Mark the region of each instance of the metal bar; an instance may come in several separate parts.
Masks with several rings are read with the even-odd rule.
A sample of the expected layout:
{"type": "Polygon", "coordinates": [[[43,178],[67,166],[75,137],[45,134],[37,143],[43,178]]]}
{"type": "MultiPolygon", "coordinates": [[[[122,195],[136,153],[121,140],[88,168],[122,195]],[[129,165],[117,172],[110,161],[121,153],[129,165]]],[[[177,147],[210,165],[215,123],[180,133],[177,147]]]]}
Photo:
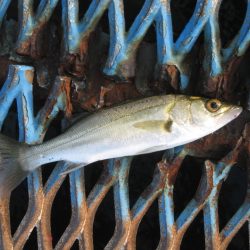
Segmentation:
{"type": "Polygon", "coordinates": [[[162,65],[167,63],[171,63],[171,59],[173,59],[175,54],[173,37],[172,22],[172,18],[170,6],[170,1],[166,0],[164,4],[157,15],[156,19],[156,23],[157,47],[157,51],[158,63],[162,65]]]}
{"type": "MultiPolygon", "coordinates": [[[[82,203],[80,203],[82,208],[75,209],[78,206],[74,206],[74,214],[72,216],[71,221],[55,248],[56,249],[69,249],[78,238],[80,243],[79,243],[82,248],[87,249],[94,249],[93,246],[92,232],[93,230],[93,223],[96,211],[102,201],[109,190],[116,180],[117,176],[120,166],[120,160],[109,160],[108,165],[104,169],[102,174],[87,198],[87,200],[83,197],[82,203]],[[81,220],[75,220],[75,218],[81,218],[81,220]],[[84,206],[86,201],[87,206],[84,206]]],[[[76,184],[74,180],[71,181],[71,190],[75,190],[75,185],[79,186],[84,180],[83,178],[79,178],[76,184]]],[[[78,194],[74,191],[73,197],[73,201],[77,201],[76,195],[78,194]]]]}
{"type": "MultiPolygon", "coordinates": [[[[93,223],[97,209],[112,186],[114,186],[116,226],[115,232],[105,249],[135,249],[137,232],[141,221],[153,202],[158,198],[161,236],[158,249],[179,249],[184,234],[200,211],[204,211],[204,226],[207,249],[226,249],[233,238],[245,222],[249,221],[250,212],[249,191],[245,201],[223,229],[219,231],[218,210],[218,199],[221,187],[238,156],[241,140],[238,145],[225,157],[215,164],[209,161],[205,161],[205,168],[196,193],[177,219],[174,218],[174,208],[173,193],[176,176],[187,153],[183,151],[172,155],[171,160],[164,158],[157,166],[152,181],[136,201],[134,206],[130,209],[128,193],[128,176],[132,157],[109,160],[107,165],[103,167],[102,175],[88,196],[86,198],[85,189],[84,169],[78,170],[70,174],[70,185],[72,212],[71,222],[56,245],[56,249],[69,249],[77,239],[80,249],[94,249],[93,240],[93,223]]],[[[170,7],[170,0],[145,0],[144,5],[126,34],[125,28],[124,5],[122,0],[93,0],[83,18],[79,21],[79,0],[62,0],[62,21],[64,32],[64,41],[65,54],[72,54],[82,60],[88,52],[89,37],[96,27],[105,10],[109,10],[110,41],[108,58],[104,70],[105,74],[125,80],[135,75],[136,54],[138,47],[150,26],[154,21],[156,24],[158,65],[165,70],[168,66],[177,68],[180,74],[180,92],[185,91],[188,87],[190,74],[185,61],[202,31],[205,31],[206,55],[204,62],[207,76],[215,77],[223,73],[224,67],[235,55],[242,56],[248,47],[250,39],[250,0],[247,1],[247,7],[245,19],[238,33],[226,49],[221,48],[218,17],[221,0],[198,0],[193,14],[177,40],[173,41],[172,15],[170,7]]],[[[13,102],[17,102],[19,133],[19,140],[30,144],[41,143],[50,124],[60,110],[65,111],[66,115],[70,114],[72,108],[70,102],[70,78],[63,76],[57,76],[50,94],[43,108],[34,116],[32,86],[34,71],[33,67],[22,65],[10,65],[8,76],[0,92],[0,126],[1,128],[13,102]]],[[[29,204],[28,209],[15,234],[11,236],[9,212],[9,204],[10,192],[0,195],[0,249],[22,249],[27,241],[32,231],[36,226],[37,232],[39,249],[53,249],[50,220],[52,204],[55,196],[66,176],[60,174],[71,168],[71,164],[62,162],[57,164],[45,186],[42,183],[41,169],[34,172],[28,177],[29,204]]],[[[59,0],[46,1],[41,0],[35,13],[33,0],[19,0],[19,20],[20,30],[17,45],[17,52],[21,54],[36,57],[36,37],[49,20],[59,0]]],[[[0,25],[6,13],[11,0],[0,0],[0,25]]]]}
{"type": "Polygon", "coordinates": [[[224,228],[220,234],[222,243],[221,244],[221,249],[227,249],[228,246],[231,241],[236,234],[246,221],[247,223],[250,216],[250,203],[249,199],[246,199],[246,200],[244,203],[238,210],[230,220],[224,228]]]}
{"type": "MultiPolygon", "coordinates": [[[[223,51],[220,47],[220,41],[218,25],[218,11],[222,0],[198,0],[193,14],[189,21],[181,33],[175,44],[173,44],[172,25],[171,19],[170,0],[158,1],[160,0],[146,0],[141,10],[125,36],[125,30],[123,6],[123,0],[115,1],[107,0],[97,1],[93,0],[82,20],[78,19],[79,8],[79,4],[77,0],[62,0],[62,18],[64,33],[64,42],[65,54],[80,55],[81,61],[87,53],[89,35],[95,28],[105,10],[109,7],[110,41],[109,54],[104,71],[105,75],[116,76],[121,79],[126,79],[134,76],[136,51],[146,32],[151,24],[156,21],[157,44],[158,50],[158,64],[164,68],[164,65],[175,65],[180,72],[180,88],[182,92],[187,89],[189,81],[189,73],[182,61],[191,50],[200,34],[205,27],[205,36],[208,46],[213,51],[205,50],[208,52],[204,64],[207,68],[208,73],[210,66],[213,77],[219,75],[223,69],[222,59],[227,61],[231,57],[235,47],[239,48],[238,53],[243,54],[249,43],[249,0],[245,20],[240,30],[238,35],[228,48],[223,51]],[[221,57],[221,53],[225,53],[225,59],[221,57]],[[169,27],[164,30],[163,27],[169,27]],[[214,56],[210,57],[212,52],[214,56]]],[[[20,3],[20,22],[22,25],[17,45],[17,52],[21,54],[30,54],[36,56],[35,46],[30,44],[31,37],[35,35],[48,20],[52,13],[56,5],[58,0],[47,3],[41,0],[36,14],[33,14],[33,3],[29,0],[22,0],[20,3]]]]}
{"type": "Polygon", "coordinates": [[[52,14],[59,0],[49,0],[51,1],[41,0],[36,13],[34,13],[33,6],[33,0],[19,0],[19,33],[16,48],[16,52],[22,55],[28,55],[36,57],[38,53],[34,47],[34,43],[37,42],[34,36],[38,35],[41,30],[48,21],[52,14]],[[33,40],[32,39],[33,36],[33,40]]]}
{"type": "Polygon", "coordinates": [[[198,214],[203,208],[207,199],[211,192],[212,191],[213,183],[212,177],[214,169],[209,165],[205,164],[205,169],[201,178],[200,183],[195,196],[189,203],[182,212],[179,216],[176,221],[177,227],[177,233],[176,238],[177,238],[176,242],[181,242],[182,239],[186,231],[192,222],[198,214]]]}
{"type": "Polygon", "coordinates": [[[175,238],[177,231],[177,226],[174,217],[174,211],[173,190],[176,178],[182,162],[186,156],[186,152],[182,151],[173,161],[173,162],[169,164],[167,168],[166,179],[165,185],[162,193],[159,198],[159,206],[160,228],[160,241],[157,249],[177,249],[181,242],[177,243],[175,242],[175,238]]]}
{"type": "Polygon", "coordinates": [[[222,240],[220,234],[219,229],[218,206],[218,198],[223,181],[226,179],[232,167],[235,163],[239,153],[240,148],[242,144],[242,139],[240,139],[237,144],[233,151],[232,151],[215,165],[210,161],[206,161],[206,164],[211,166],[214,169],[213,174],[213,188],[209,196],[206,204],[204,208],[204,223],[205,237],[206,249],[220,249],[222,240]]]}
{"type": "MultiPolygon", "coordinates": [[[[109,54],[108,64],[105,65],[103,71],[106,75],[113,76],[117,76],[122,79],[134,76],[133,70],[127,70],[127,67],[122,64],[130,65],[131,58],[134,58],[136,51],[146,32],[154,20],[161,6],[161,2],[158,0],[146,0],[141,10],[135,19],[132,25],[128,31],[126,37],[122,39],[125,41],[124,44],[119,44],[119,41],[116,41],[117,45],[110,45],[114,47],[119,48],[119,50],[112,50],[113,54],[109,54]],[[123,45],[123,47],[120,46],[123,45]]],[[[121,15],[121,8],[114,9],[118,12],[116,15],[119,16],[121,15]]],[[[110,21],[110,25],[115,25],[115,23],[113,24],[111,19],[110,21]]],[[[113,41],[111,39],[110,43],[113,41]]]]}
{"type": "Polygon", "coordinates": [[[66,177],[65,175],[61,175],[62,172],[67,170],[70,166],[71,167],[69,163],[61,162],[59,162],[53,170],[49,178],[44,187],[44,196],[43,207],[41,217],[37,225],[37,231],[39,232],[38,237],[38,248],[41,249],[45,249],[47,250],[52,249],[52,243],[51,222],[51,211],[53,202],[58,191],[66,177]]]}
{"type": "Polygon", "coordinates": [[[245,52],[249,45],[250,37],[250,1],[248,0],[247,3],[247,8],[245,18],[243,23],[238,33],[235,37],[230,43],[228,47],[222,50],[223,54],[223,59],[225,63],[229,61],[235,53],[238,56],[242,56],[245,52]]]}
{"type": "Polygon", "coordinates": [[[102,1],[93,0],[90,5],[82,20],[79,20],[78,16],[79,8],[79,4],[78,0],[62,0],[63,15],[62,19],[63,21],[64,35],[65,53],[76,54],[80,52],[81,48],[81,44],[84,43],[84,40],[88,40],[89,35],[93,31],[104,12],[108,7],[111,0],[100,0],[102,1]]]}
{"type": "Polygon", "coordinates": [[[87,208],[85,192],[84,181],[84,170],[78,170],[70,174],[70,187],[71,197],[72,213],[71,220],[69,225],[66,229],[63,236],[62,237],[57,245],[55,249],[70,249],[71,247],[74,243],[78,236],[82,231],[83,226],[84,226],[87,215],[87,208]]]}
{"type": "MultiPolygon", "coordinates": [[[[44,115],[45,111],[43,108],[38,114],[37,119],[34,118],[33,107],[33,102],[32,85],[34,69],[29,66],[10,65],[8,77],[0,93],[2,104],[0,108],[0,112],[2,115],[1,127],[13,100],[17,100],[19,128],[19,137],[22,142],[24,140],[28,143],[33,143],[41,141],[43,138],[46,130],[52,120],[60,110],[70,105],[66,104],[68,95],[65,91],[67,88],[62,86],[66,84],[64,81],[60,81],[61,85],[59,83],[54,85],[54,91],[52,91],[52,98],[49,98],[45,106],[47,109],[47,116],[44,115]],[[5,94],[8,90],[8,95],[5,94]],[[39,120],[39,126],[37,123],[39,120]]],[[[29,205],[27,212],[13,237],[14,248],[19,249],[23,247],[25,243],[40,217],[42,212],[44,195],[43,192],[41,178],[41,171],[39,170],[34,172],[28,177],[29,205]]],[[[10,244],[9,242],[10,234],[9,237],[4,237],[3,245],[10,244]]],[[[4,227],[8,221],[3,222],[4,227]]],[[[4,234],[8,233],[7,229],[4,234]]],[[[6,220],[9,220],[7,216],[6,220]]]]}
{"type": "Polygon", "coordinates": [[[116,224],[115,231],[112,238],[111,239],[105,249],[122,249],[130,228],[131,219],[130,210],[128,191],[128,177],[132,159],[132,157],[128,157],[126,158],[122,158],[120,161],[120,169],[119,169],[117,182],[114,185],[114,200],[115,210],[116,224]]]}
{"type": "Polygon", "coordinates": [[[208,20],[211,12],[215,7],[218,1],[216,0],[210,0],[206,1],[202,0],[198,0],[196,4],[194,12],[184,29],[181,33],[179,37],[176,42],[175,47],[177,51],[182,54],[186,54],[189,53],[198,37],[208,20]]]}
{"type": "Polygon", "coordinates": [[[219,7],[222,1],[220,0],[218,2],[217,0],[217,5],[212,13],[210,13],[209,19],[205,27],[205,30],[204,35],[206,48],[205,52],[206,54],[204,58],[205,61],[207,66],[209,64],[207,71],[211,76],[212,77],[219,75],[222,71],[223,69],[222,65],[221,50],[221,42],[220,35],[218,17],[219,19],[219,7]]]}
{"type": "Polygon", "coordinates": [[[9,210],[9,206],[10,194],[0,195],[0,248],[3,249],[13,249],[13,243],[11,235],[10,220],[9,210]]]}
{"type": "Polygon", "coordinates": [[[122,50],[124,50],[125,44],[125,29],[124,10],[123,1],[112,1],[110,5],[108,15],[109,13],[109,20],[110,38],[109,55],[106,63],[106,67],[111,67],[112,64],[113,66],[115,59],[116,61],[117,54],[121,53],[122,50]]]}
{"type": "Polygon", "coordinates": [[[11,2],[11,0],[0,0],[0,28],[2,23],[2,22],[6,14],[8,8],[11,2]]]}

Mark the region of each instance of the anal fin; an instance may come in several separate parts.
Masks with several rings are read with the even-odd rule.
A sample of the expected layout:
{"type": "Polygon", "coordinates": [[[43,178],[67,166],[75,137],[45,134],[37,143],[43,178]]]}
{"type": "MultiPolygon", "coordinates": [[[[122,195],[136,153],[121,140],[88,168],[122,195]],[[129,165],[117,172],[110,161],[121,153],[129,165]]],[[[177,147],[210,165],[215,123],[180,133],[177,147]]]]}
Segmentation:
{"type": "Polygon", "coordinates": [[[89,164],[83,163],[78,163],[80,164],[73,163],[71,164],[70,165],[67,169],[68,170],[63,171],[60,175],[65,175],[70,173],[87,165],[89,164]]]}

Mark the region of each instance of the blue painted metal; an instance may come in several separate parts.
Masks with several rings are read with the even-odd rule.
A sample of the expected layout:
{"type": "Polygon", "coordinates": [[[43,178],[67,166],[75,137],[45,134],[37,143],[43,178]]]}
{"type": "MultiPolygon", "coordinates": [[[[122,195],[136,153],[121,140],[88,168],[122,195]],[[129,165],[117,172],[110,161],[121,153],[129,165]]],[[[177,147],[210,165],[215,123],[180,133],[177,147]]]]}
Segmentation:
{"type": "MultiPolygon", "coordinates": [[[[11,65],[9,69],[8,77],[1,90],[0,95],[0,114],[1,120],[0,125],[2,126],[4,121],[13,101],[17,101],[19,130],[19,140],[31,144],[41,142],[50,123],[60,110],[64,110],[68,106],[67,102],[68,98],[67,93],[63,90],[66,90],[70,82],[69,77],[58,77],[55,82],[51,95],[45,104],[43,109],[39,111],[36,117],[34,117],[33,106],[33,98],[32,87],[34,71],[34,68],[30,66],[16,65],[11,65]]],[[[13,238],[14,243],[18,246],[23,246],[36,223],[42,211],[34,209],[40,201],[42,185],[41,178],[41,170],[37,170],[28,176],[28,185],[30,202],[29,203],[29,207],[27,213],[13,238]],[[26,234],[26,239],[21,237],[26,234]]],[[[1,246],[5,246],[7,243],[1,241],[1,246]]],[[[57,169],[56,167],[55,171],[59,177],[60,176],[57,169]]],[[[64,168],[62,166],[60,170],[61,172],[64,168]]]]}
{"type": "MultiPolygon", "coordinates": [[[[30,66],[18,65],[10,65],[9,71],[7,79],[2,88],[0,94],[1,103],[0,112],[1,121],[0,122],[0,127],[1,127],[11,105],[16,98],[18,112],[18,116],[20,135],[20,141],[24,141],[30,144],[37,143],[41,142],[50,123],[58,113],[60,109],[64,109],[67,99],[64,92],[60,95],[55,97],[51,96],[48,100],[43,109],[39,111],[36,117],[34,117],[33,104],[33,88],[32,84],[33,82],[34,68],[30,66]],[[50,105],[49,101],[52,102],[56,97],[57,105],[54,106],[49,115],[49,119],[47,118],[48,114],[46,114],[47,110],[44,110],[50,105]],[[7,91],[8,95],[5,95],[7,91]]],[[[54,88],[59,94],[62,88],[61,85],[69,83],[70,79],[67,77],[58,77],[55,82],[54,88]]]]}
{"type": "Polygon", "coordinates": [[[245,200],[241,206],[224,228],[220,231],[219,227],[218,214],[218,199],[221,187],[223,183],[229,174],[232,167],[234,165],[239,153],[241,141],[239,141],[234,150],[219,162],[216,165],[209,161],[206,162],[206,165],[211,167],[213,170],[212,179],[213,185],[210,196],[209,196],[203,211],[204,211],[204,224],[206,243],[206,248],[217,249],[226,249],[232,239],[236,234],[241,226],[248,221],[250,215],[250,211],[249,190],[247,190],[247,195],[245,200]]]}
{"type": "Polygon", "coordinates": [[[58,0],[49,0],[51,1],[44,0],[40,1],[40,2],[36,11],[34,14],[33,0],[20,0],[19,3],[19,33],[17,43],[17,52],[23,54],[31,53],[30,52],[32,42],[31,41],[32,36],[37,35],[41,30],[41,28],[45,26],[52,14],[58,2],[58,0]]]}
{"type": "Polygon", "coordinates": [[[103,0],[99,1],[97,0],[93,0],[90,5],[82,20],[79,20],[79,4],[78,0],[62,0],[62,4],[63,12],[62,10],[63,17],[62,15],[62,20],[64,31],[64,38],[65,52],[72,54],[76,54],[80,53],[81,47],[80,49],[81,44],[84,39],[88,39],[90,34],[95,28],[98,22],[109,4],[111,0],[103,0]]]}
{"type": "Polygon", "coordinates": [[[11,0],[0,0],[0,27],[1,25],[1,24],[5,16],[7,10],[11,2],[11,0]]]}
{"type": "Polygon", "coordinates": [[[207,55],[204,59],[204,64],[207,71],[213,78],[223,73],[223,67],[231,60],[233,56],[240,56],[244,54],[249,45],[250,41],[250,1],[247,2],[247,6],[246,15],[243,23],[238,33],[232,41],[227,48],[222,48],[220,40],[219,19],[218,21],[219,13],[219,7],[222,1],[218,1],[218,6],[215,11],[210,14],[209,20],[205,27],[205,37],[206,51],[205,49],[207,55]]]}
{"type": "MultiPolygon", "coordinates": [[[[193,14],[175,43],[173,40],[172,21],[171,14],[170,0],[146,0],[140,12],[127,32],[125,30],[125,23],[122,0],[93,0],[83,18],[79,21],[79,5],[78,0],[62,0],[62,21],[64,32],[64,42],[65,54],[70,54],[79,55],[82,59],[82,54],[86,53],[86,49],[89,37],[94,30],[105,10],[109,10],[110,38],[110,43],[109,54],[106,65],[104,68],[104,73],[110,76],[117,76],[122,79],[126,79],[130,77],[134,77],[136,51],[147,31],[154,21],[156,23],[158,66],[163,69],[168,65],[172,65],[176,66],[180,73],[180,88],[183,92],[188,86],[190,73],[183,61],[190,52],[202,31],[205,30],[205,38],[207,46],[206,50],[208,55],[204,61],[204,65],[208,73],[211,68],[211,76],[217,76],[222,73],[223,68],[234,55],[242,55],[246,50],[249,45],[250,36],[249,32],[250,14],[249,0],[244,23],[235,38],[227,48],[220,48],[220,42],[218,20],[218,14],[220,5],[222,0],[198,0],[193,14]]],[[[48,1],[41,1],[35,14],[33,10],[33,1],[29,0],[23,0],[19,2],[20,17],[19,22],[20,26],[20,30],[17,43],[17,52],[23,54],[31,54],[36,52],[30,52],[31,46],[31,37],[36,35],[45,26],[52,14],[59,0],[48,1]]],[[[0,9],[0,23],[10,2],[4,0],[0,9]]]]}
{"type": "MultiPolygon", "coordinates": [[[[187,154],[182,148],[176,152],[168,151],[164,158],[157,166],[152,181],[130,209],[128,193],[128,175],[132,158],[112,159],[104,167],[102,175],[88,196],[86,197],[84,181],[84,170],[78,170],[70,174],[70,188],[72,211],[71,221],[57,244],[55,249],[69,249],[77,239],[82,249],[93,249],[93,223],[97,209],[111,187],[114,187],[116,226],[114,234],[105,249],[135,249],[137,231],[142,219],[154,201],[158,199],[159,204],[160,230],[161,236],[158,249],[179,249],[184,234],[199,212],[203,209],[206,244],[208,249],[225,249],[243,224],[249,219],[250,213],[249,191],[245,201],[223,229],[219,231],[218,220],[218,197],[222,183],[228,175],[238,155],[239,144],[235,149],[218,163],[214,164],[209,161],[205,163],[203,176],[196,194],[184,209],[177,219],[174,218],[174,211],[173,192],[176,176],[183,160],[187,154]]],[[[185,91],[189,83],[189,72],[186,68],[184,60],[190,52],[202,31],[205,31],[205,39],[207,47],[204,62],[204,66],[210,76],[214,77],[223,73],[224,66],[235,56],[242,56],[250,44],[250,1],[248,0],[245,20],[238,33],[227,48],[221,48],[218,21],[218,13],[222,0],[198,0],[193,14],[177,40],[173,41],[172,19],[171,15],[170,0],[146,0],[130,28],[126,31],[122,0],[93,0],[83,18],[79,21],[79,0],[62,0],[62,21],[64,32],[64,42],[65,54],[81,55],[87,52],[86,45],[90,36],[104,12],[107,8],[109,13],[110,36],[109,55],[103,72],[110,76],[118,76],[123,79],[134,76],[136,51],[152,22],[156,22],[157,50],[157,62],[159,67],[176,66],[180,72],[180,91],[185,91]]],[[[32,87],[34,68],[30,66],[18,65],[11,65],[9,71],[9,75],[0,92],[0,128],[2,126],[12,103],[17,101],[19,132],[19,139],[31,144],[42,142],[49,124],[55,117],[60,110],[69,111],[69,89],[70,79],[66,77],[57,77],[47,101],[38,114],[34,116],[32,87]]],[[[41,170],[36,171],[28,177],[29,201],[29,206],[26,214],[12,238],[9,223],[9,193],[0,199],[0,228],[1,234],[0,249],[22,249],[32,231],[36,226],[38,238],[39,249],[52,249],[52,239],[50,221],[52,204],[56,194],[65,178],[61,173],[72,166],[67,163],[62,162],[57,164],[45,185],[41,181],[41,170]]],[[[41,0],[35,14],[32,0],[20,0],[19,5],[20,18],[19,22],[20,28],[17,44],[17,51],[29,54],[32,39],[49,20],[59,0],[47,1],[41,0]]],[[[11,0],[0,0],[0,25],[5,15],[11,0]]]]}
{"type": "Polygon", "coordinates": [[[248,0],[247,2],[247,6],[246,15],[243,23],[238,33],[232,41],[228,47],[229,48],[222,49],[224,62],[228,62],[235,52],[237,56],[241,56],[244,54],[248,47],[250,42],[250,1],[248,0]]]}

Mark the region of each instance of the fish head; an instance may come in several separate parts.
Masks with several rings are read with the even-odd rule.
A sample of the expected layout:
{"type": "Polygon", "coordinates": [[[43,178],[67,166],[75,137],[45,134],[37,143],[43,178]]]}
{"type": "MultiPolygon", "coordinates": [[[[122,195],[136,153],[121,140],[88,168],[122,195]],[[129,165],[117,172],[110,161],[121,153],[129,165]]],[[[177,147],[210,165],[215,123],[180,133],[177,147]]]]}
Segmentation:
{"type": "Polygon", "coordinates": [[[218,99],[209,99],[200,97],[180,96],[176,98],[175,104],[171,113],[172,119],[186,128],[197,129],[197,133],[200,130],[203,135],[211,133],[222,127],[239,116],[242,111],[242,107],[224,102],[223,102],[218,99]]]}
{"type": "Polygon", "coordinates": [[[236,105],[223,102],[218,99],[212,99],[200,98],[190,97],[191,105],[190,111],[192,116],[193,123],[197,126],[211,131],[212,132],[222,127],[233,120],[237,117],[239,116],[242,111],[242,107],[236,105]]]}

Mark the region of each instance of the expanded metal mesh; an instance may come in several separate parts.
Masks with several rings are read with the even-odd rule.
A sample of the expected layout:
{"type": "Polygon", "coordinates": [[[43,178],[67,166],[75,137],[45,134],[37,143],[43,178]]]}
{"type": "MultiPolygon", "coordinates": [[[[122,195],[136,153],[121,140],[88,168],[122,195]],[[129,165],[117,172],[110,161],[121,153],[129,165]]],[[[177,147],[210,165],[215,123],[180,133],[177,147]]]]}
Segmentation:
{"type": "MultiPolygon", "coordinates": [[[[151,25],[155,24],[157,50],[155,62],[155,79],[157,83],[165,83],[172,87],[174,91],[184,93],[192,92],[190,79],[191,75],[190,56],[202,32],[204,33],[204,43],[206,47],[203,54],[202,81],[204,93],[211,96],[221,96],[228,100],[232,99],[233,86],[228,80],[236,59],[241,58],[247,50],[250,39],[250,1],[243,1],[246,7],[244,20],[237,34],[226,46],[222,47],[218,20],[221,0],[198,0],[194,12],[178,37],[174,40],[170,0],[145,0],[141,9],[129,29],[125,29],[124,3],[120,0],[92,0],[82,18],[78,19],[79,5],[78,0],[63,0],[39,1],[36,11],[32,0],[20,0],[18,5],[19,15],[19,29],[14,51],[18,54],[39,61],[43,52],[40,48],[42,42],[41,35],[60,1],[62,18],[62,61],[59,73],[52,86],[46,102],[42,109],[35,114],[33,100],[34,67],[14,64],[10,65],[8,76],[0,92],[0,120],[3,125],[13,102],[17,102],[19,140],[30,144],[42,142],[49,126],[60,110],[64,111],[68,117],[72,110],[70,89],[72,83],[76,86],[79,81],[89,81],[79,69],[85,69],[86,63],[85,59],[90,47],[89,43],[92,34],[105,11],[108,10],[109,28],[109,50],[103,72],[109,79],[128,82],[137,77],[136,56],[144,37],[151,25]]],[[[159,214],[160,240],[157,249],[179,249],[183,238],[191,224],[202,210],[204,222],[205,245],[207,249],[226,249],[243,224],[249,223],[250,209],[250,189],[248,185],[245,201],[221,229],[219,225],[218,199],[223,182],[228,176],[242,149],[248,151],[249,126],[246,126],[233,149],[214,164],[209,160],[205,161],[202,175],[196,193],[176,218],[174,208],[174,192],[175,181],[184,159],[190,154],[194,154],[191,148],[185,147],[181,149],[169,150],[155,168],[151,183],[144,190],[131,207],[129,196],[129,173],[132,157],[110,160],[104,166],[100,177],[87,196],[85,188],[85,174],[83,169],[69,174],[70,188],[71,218],[67,227],[56,244],[55,249],[70,249],[77,240],[80,249],[94,249],[93,240],[93,225],[97,210],[111,188],[113,188],[116,226],[114,232],[105,249],[135,249],[139,225],[154,201],[158,200],[159,214]]],[[[53,249],[53,235],[51,231],[51,212],[54,199],[66,176],[60,174],[70,167],[69,163],[59,162],[44,185],[41,170],[34,171],[28,178],[29,205],[25,215],[15,232],[11,234],[9,206],[11,191],[0,199],[0,249],[22,249],[36,227],[38,249],[53,249]]],[[[4,18],[11,2],[10,0],[0,0],[0,22],[10,25],[4,18]]],[[[29,61],[2,46],[2,54],[7,53],[12,60],[28,65],[29,61]]],[[[108,90],[101,88],[97,109],[104,105],[103,93],[108,90]]],[[[140,93],[144,94],[149,90],[144,86],[135,82],[140,93]]],[[[41,82],[38,76],[37,82],[41,82]]]]}

